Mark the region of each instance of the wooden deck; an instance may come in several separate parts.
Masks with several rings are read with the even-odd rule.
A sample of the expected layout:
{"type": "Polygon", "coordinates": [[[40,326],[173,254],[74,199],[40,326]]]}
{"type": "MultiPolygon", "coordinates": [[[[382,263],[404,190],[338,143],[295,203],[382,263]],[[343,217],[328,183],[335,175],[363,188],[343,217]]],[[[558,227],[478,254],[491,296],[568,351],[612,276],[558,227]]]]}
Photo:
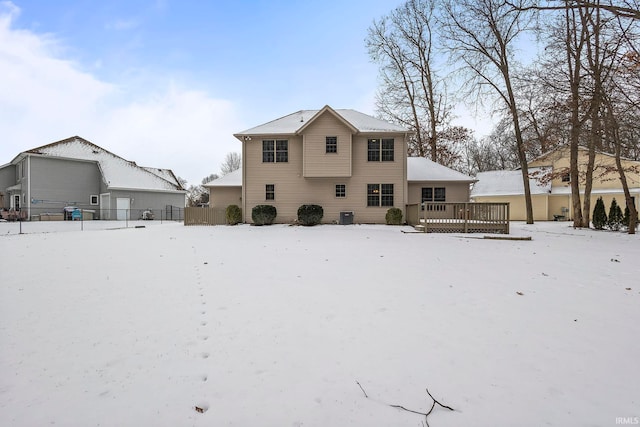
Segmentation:
{"type": "Polygon", "coordinates": [[[424,203],[421,204],[406,205],[406,212],[407,223],[424,232],[449,233],[486,233],[509,234],[509,203],[424,203]]]}

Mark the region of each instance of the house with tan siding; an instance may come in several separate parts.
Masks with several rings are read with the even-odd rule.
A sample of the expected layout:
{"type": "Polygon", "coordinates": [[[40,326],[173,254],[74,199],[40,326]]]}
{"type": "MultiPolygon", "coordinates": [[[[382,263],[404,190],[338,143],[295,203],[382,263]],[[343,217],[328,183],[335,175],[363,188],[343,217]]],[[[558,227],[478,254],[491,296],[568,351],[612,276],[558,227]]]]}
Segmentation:
{"type": "Polygon", "coordinates": [[[298,208],[305,203],[323,206],[325,223],[339,222],[346,217],[357,223],[384,223],[387,210],[393,206],[405,211],[407,204],[417,203],[436,196],[447,201],[468,201],[472,178],[424,159],[407,159],[407,142],[410,135],[407,129],[350,109],[336,109],[326,106],[319,110],[302,110],[233,135],[242,143],[242,167],[234,177],[223,177],[208,184],[211,207],[222,208],[234,201],[243,209],[243,222],[251,222],[251,210],[257,205],[267,204],[275,206],[278,214],[275,222],[286,223],[296,221],[298,208]],[[408,179],[412,172],[415,176],[414,182],[408,179]],[[430,173],[423,168],[432,169],[430,173]]]}
{"type": "MultiPolygon", "coordinates": [[[[569,170],[569,148],[563,145],[528,162],[533,209],[534,220],[571,219],[572,200],[569,170]]],[[[474,202],[510,202],[511,220],[526,220],[524,193],[521,170],[514,171],[492,171],[479,173],[476,177],[479,181],[473,186],[471,197],[474,202]]],[[[623,210],[625,206],[625,199],[614,156],[606,153],[596,152],[591,194],[593,210],[597,197],[602,197],[607,211],[614,197],[623,210]]],[[[621,166],[625,169],[629,188],[637,210],[640,206],[640,162],[623,158],[621,166]]],[[[580,146],[578,160],[580,193],[584,195],[586,167],[588,160],[588,150],[580,146]]]]}

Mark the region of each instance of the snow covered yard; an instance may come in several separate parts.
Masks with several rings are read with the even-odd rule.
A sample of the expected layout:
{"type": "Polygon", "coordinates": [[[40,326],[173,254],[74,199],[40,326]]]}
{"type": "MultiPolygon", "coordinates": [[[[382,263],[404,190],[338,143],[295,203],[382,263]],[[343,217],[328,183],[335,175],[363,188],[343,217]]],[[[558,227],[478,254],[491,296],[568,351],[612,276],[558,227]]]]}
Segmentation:
{"type": "Polygon", "coordinates": [[[15,223],[0,224],[0,246],[3,258],[0,273],[0,426],[422,426],[425,417],[390,407],[390,403],[425,413],[432,406],[425,387],[454,413],[437,407],[428,419],[431,426],[614,426],[618,417],[640,417],[640,377],[637,366],[640,355],[640,235],[574,230],[566,223],[511,224],[513,236],[532,236],[532,241],[481,240],[481,235],[405,234],[411,228],[378,226],[254,227],[184,227],[179,224],[154,224],[143,229],[91,230],[14,235],[15,223]]]}

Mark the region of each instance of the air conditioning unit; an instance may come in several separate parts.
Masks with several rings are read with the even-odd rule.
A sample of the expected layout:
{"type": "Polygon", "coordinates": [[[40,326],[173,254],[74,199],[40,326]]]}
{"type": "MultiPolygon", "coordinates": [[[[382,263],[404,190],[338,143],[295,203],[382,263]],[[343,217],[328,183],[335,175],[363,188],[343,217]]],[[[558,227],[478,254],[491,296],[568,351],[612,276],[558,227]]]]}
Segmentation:
{"type": "Polygon", "coordinates": [[[340,213],[339,225],[352,225],[353,223],[353,219],[354,215],[352,211],[344,211],[340,213]]]}

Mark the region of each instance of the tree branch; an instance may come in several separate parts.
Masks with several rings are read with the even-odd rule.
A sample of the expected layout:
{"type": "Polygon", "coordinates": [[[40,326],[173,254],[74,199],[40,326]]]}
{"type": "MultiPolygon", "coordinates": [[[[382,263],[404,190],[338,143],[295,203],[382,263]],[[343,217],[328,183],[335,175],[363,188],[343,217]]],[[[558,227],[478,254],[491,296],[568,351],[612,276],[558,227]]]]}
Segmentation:
{"type": "MultiPolygon", "coordinates": [[[[404,411],[424,416],[425,420],[426,426],[429,427],[428,417],[433,411],[436,405],[438,405],[443,408],[452,411],[456,411],[451,407],[443,404],[434,398],[427,388],[426,391],[429,396],[433,401],[431,407],[427,413],[409,409],[401,405],[393,404],[385,404],[393,408],[404,410],[404,411]]],[[[365,397],[365,398],[369,398],[366,392],[360,383],[357,380],[356,383],[362,391],[365,397]]]]}

